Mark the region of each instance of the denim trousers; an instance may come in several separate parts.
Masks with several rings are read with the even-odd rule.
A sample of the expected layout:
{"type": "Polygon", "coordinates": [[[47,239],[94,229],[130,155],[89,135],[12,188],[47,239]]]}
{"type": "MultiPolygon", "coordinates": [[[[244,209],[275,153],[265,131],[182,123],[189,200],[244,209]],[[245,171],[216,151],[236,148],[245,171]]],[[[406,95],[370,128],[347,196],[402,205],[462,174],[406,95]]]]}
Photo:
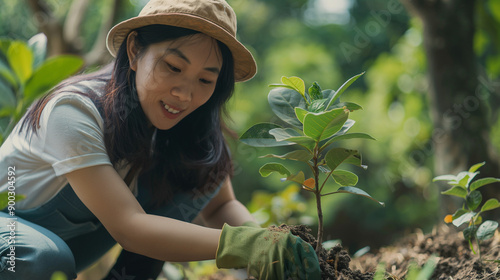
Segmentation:
{"type": "MultiPolygon", "coordinates": [[[[77,273],[90,266],[114,246],[116,242],[93,214],[80,200],[68,183],[55,197],[46,203],[33,209],[25,210],[14,210],[14,216],[10,215],[7,208],[0,212],[0,279],[5,280],[17,279],[22,280],[49,280],[55,271],[59,271],[65,273],[69,279],[75,279],[77,273]]],[[[142,187],[139,182],[137,199],[147,213],[176,219],[191,222],[220,189],[220,185],[215,189],[178,194],[167,204],[161,207],[153,207],[151,201],[153,196],[148,188],[142,187]]],[[[122,250],[117,261],[105,279],[155,279],[161,271],[164,262],[122,250]]]]}

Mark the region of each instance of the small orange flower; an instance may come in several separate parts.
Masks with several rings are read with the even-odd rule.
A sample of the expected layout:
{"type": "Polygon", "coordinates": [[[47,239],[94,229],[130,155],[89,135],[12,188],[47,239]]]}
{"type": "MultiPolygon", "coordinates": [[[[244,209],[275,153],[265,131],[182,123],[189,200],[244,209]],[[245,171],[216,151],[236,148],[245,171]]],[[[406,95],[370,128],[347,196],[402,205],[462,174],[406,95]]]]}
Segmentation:
{"type": "Polygon", "coordinates": [[[453,215],[447,215],[444,219],[445,223],[451,223],[453,220],[453,215]]]}

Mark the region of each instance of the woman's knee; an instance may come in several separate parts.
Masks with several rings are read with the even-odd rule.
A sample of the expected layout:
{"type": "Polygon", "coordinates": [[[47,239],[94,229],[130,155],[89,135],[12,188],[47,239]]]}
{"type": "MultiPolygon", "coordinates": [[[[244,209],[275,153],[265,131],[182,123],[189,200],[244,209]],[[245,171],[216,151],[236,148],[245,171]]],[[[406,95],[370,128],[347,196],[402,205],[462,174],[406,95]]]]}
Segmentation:
{"type": "Polygon", "coordinates": [[[63,240],[53,233],[41,227],[22,220],[7,219],[0,217],[0,234],[1,238],[0,243],[0,279],[50,279],[54,272],[59,271],[67,275],[68,279],[72,279],[76,278],[74,257],[70,249],[63,240]]]}

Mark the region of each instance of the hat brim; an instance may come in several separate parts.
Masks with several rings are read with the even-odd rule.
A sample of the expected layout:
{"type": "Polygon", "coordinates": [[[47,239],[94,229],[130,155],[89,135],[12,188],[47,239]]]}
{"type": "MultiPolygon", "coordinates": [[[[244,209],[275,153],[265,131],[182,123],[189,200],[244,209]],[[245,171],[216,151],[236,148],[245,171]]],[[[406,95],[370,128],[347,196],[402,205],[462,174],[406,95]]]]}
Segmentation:
{"type": "Polygon", "coordinates": [[[255,61],[249,50],[245,47],[233,36],[227,31],[219,26],[208,20],[197,16],[181,13],[171,13],[167,14],[158,14],[131,18],[116,25],[108,32],[106,43],[107,47],[111,55],[115,57],[118,50],[123,42],[131,31],[138,28],[149,25],[158,24],[174,26],[195,30],[214,38],[223,43],[230,49],[234,60],[235,76],[235,81],[240,82],[251,79],[255,74],[257,70],[255,61]]]}

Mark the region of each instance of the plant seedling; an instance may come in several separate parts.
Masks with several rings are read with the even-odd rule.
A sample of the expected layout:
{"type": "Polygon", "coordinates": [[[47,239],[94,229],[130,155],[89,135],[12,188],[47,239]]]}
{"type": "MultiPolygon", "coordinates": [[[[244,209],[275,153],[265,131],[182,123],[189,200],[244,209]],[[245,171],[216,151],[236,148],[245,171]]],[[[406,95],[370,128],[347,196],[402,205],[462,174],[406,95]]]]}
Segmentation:
{"type": "Polygon", "coordinates": [[[313,193],[316,199],[318,219],[318,231],[316,252],[319,252],[323,237],[323,216],[321,204],[321,196],[342,193],[349,193],[367,197],[383,205],[361,189],[354,187],[358,181],[358,176],[350,171],[336,169],[342,164],[349,164],[367,169],[361,162],[361,154],[356,150],[335,147],[330,149],[330,146],[338,141],[357,138],[366,139],[375,139],[366,133],[347,133],[354,124],[353,120],[348,119],[350,112],[361,109],[358,104],[347,102],[340,102],[339,96],[357,79],[364,73],[362,73],[349,79],[336,91],[328,89],[323,91],[316,81],[306,90],[304,81],[297,77],[282,77],[281,84],[273,84],[268,96],[269,103],[273,111],[288,126],[284,127],[273,123],[259,123],[248,129],[240,138],[242,142],[255,147],[270,147],[295,145],[298,149],[283,155],[270,154],[263,157],[292,160],[304,162],[312,172],[312,177],[308,179],[303,171],[294,174],[281,163],[273,162],[267,163],[261,167],[259,171],[262,176],[266,177],[275,171],[287,177],[282,180],[292,181],[301,185],[303,189],[313,193]],[[330,176],[340,187],[333,191],[323,192],[325,186],[330,176]],[[326,174],[326,178],[320,183],[320,173],[326,174]]]}
{"type": "Polygon", "coordinates": [[[445,191],[441,192],[442,194],[456,196],[464,199],[463,206],[451,215],[447,215],[444,219],[446,223],[453,223],[457,228],[466,223],[468,227],[463,230],[464,237],[469,243],[470,249],[481,258],[480,249],[480,241],[486,240],[494,236],[495,231],[498,227],[498,222],[490,220],[482,221],[481,213],[492,210],[500,207],[500,202],[494,198],[487,200],[480,209],[478,208],[482,201],[482,196],[478,189],[483,186],[496,182],[500,182],[500,178],[491,178],[493,177],[484,178],[473,181],[474,177],[479,174],[478,169],[486,163],[484,162],[473,165],[468,171],[461,172],[457,175],[444,175],[433,178],[433,181],[447,181],[452,187],[445,191]],[[477,247],[477,254],[474,249],[473,242],[475,239],[477,247]]]}

